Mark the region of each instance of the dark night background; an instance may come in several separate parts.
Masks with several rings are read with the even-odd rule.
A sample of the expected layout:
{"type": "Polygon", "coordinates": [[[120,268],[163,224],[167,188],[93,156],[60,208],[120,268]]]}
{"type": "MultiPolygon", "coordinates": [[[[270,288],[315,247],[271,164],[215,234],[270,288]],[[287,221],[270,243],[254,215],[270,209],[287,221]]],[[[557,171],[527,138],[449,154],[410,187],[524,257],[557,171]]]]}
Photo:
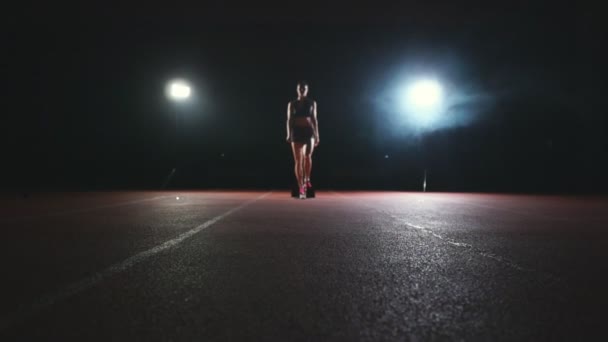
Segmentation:
{"type": "Polygon", "coordinates": [[[608,129],[605,106],[606,88],[603,46],[605,40],[598,6],[584,3],[512,2],[502,6],[461,2],[445,5],[407,1],[377,6],[331,5],[321,2],[302,2],[297,6],[246,5],[219,2],[122,4],[114,3],[74,6],[51,4],[5,8],[2,60],[3,98],[2,188],[7,190],[100,189],[159,189],[175,163],[180,165],[171,186],[183,188],[288,188],[293,178],[291,150],[285,139],[286,103],[294,98],[297,79],[310,81],[310,96],[318,102],[321,143],[314,155],[313,182],[320,188],[420,190],[425,167],[430,191],[487,191],[565,193],[605,193],[608,189],[608,129]],[[414,132],[401,124],[384,100],[397,79],[413,70],[436,73],[462,95],[450,123],[431,131],[414,132]],[[164,97],[165,82],[180,75],[195,84],[195,101],[178,107],[164,97]],[[175,154],[175,113],[179,119],[179,154],[175,154]]]}

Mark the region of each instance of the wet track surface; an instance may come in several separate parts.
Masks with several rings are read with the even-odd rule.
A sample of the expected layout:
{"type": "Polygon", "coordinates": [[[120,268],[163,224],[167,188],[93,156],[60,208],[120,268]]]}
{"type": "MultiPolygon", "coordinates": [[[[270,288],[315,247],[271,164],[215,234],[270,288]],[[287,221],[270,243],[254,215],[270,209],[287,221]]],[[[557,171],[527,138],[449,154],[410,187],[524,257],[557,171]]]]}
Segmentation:
{"type": "Polygon", "coordinates": [[[607,301],[608,198],[580,197],[380,192],[319,192],[314,200],[292,200],[287,192],[173,192],[37,193],[27,198],[4,195],[0,199],[2,290],[0,297],[0,340],[220,340],[296,340],[369,340],[573,340],[601,336],[607,301]]]}

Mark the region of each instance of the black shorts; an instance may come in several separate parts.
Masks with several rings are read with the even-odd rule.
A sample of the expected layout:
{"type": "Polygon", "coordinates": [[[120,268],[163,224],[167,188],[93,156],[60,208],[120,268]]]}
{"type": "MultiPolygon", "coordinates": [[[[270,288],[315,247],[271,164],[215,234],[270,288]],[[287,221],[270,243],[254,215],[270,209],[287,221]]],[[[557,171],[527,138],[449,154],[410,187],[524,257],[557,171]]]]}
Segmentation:
{"type": "Polygon", "coordinates": [[[312,127],[310,126],[295,126],[292,128],[291,135],[291,142],[300,143],[310,143],[314,135],[314,131],[312,127]]]}

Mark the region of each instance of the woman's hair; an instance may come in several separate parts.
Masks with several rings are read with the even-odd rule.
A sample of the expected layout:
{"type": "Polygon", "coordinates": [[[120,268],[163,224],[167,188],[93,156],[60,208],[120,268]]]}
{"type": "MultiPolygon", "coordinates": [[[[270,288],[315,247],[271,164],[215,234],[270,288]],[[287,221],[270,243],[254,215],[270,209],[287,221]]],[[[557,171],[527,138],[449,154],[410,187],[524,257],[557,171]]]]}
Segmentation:
{"type": "Polygon", "coordinates": [[[304,80],[299,80],[301,81],[298,81],[297,85],[300,86],[306,86],[310,87],[308,82],[304,80]]]}

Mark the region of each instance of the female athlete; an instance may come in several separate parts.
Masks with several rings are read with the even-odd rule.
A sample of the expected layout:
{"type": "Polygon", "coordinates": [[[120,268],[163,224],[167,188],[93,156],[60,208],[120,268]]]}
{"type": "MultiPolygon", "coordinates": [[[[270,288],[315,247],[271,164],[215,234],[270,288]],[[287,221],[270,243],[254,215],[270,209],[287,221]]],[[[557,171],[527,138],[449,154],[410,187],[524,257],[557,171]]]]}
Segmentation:
{"type": "Polygon", "coordinates": [[[309,85],[304,81],[297,82],[297,99],[288,103],[287,112],[287,142],[291,143],[295,165],[295,175],[298,183],[300,200],[306,198],[306,189],[312,187],[310,178],[312,167],[312,156],[314,148],[320,144],[317,115],[317,103],[308,97],[309,85]]]}

